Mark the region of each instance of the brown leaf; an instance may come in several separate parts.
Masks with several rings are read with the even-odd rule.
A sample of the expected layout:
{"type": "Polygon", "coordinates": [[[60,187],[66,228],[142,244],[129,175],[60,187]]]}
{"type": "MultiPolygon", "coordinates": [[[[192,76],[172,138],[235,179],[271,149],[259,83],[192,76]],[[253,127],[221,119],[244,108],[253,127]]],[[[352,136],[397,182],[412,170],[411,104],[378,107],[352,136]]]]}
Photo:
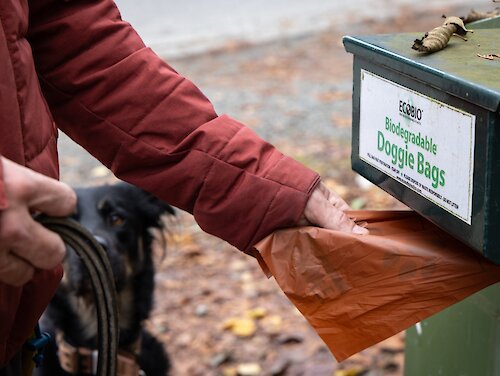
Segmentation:
{"type": "Polygon", "coordinates": [[[429,53],[435,52],[444,49],[447,45],[452,35],[455,34],[464,37],[468,31],[463,22],[463,20],[458,17],[448,17],[441,26],[436,27],[427,33],[420,39],[415,39],[412,49],[416,50],[420,52],[429,53]]]}

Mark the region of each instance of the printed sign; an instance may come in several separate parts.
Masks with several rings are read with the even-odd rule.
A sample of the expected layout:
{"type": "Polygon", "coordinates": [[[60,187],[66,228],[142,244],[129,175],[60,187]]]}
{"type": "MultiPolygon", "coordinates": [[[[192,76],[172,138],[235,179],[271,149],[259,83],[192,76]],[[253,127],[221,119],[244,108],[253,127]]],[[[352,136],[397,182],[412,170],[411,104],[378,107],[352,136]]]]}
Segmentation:
{"type": "Polygon", "coordinates": [[[359,156],[362,160],[395,179],[467,223],[471,225],[475,116],[426,96],[362,69],[361,73],[359,143],[359,156]]]}

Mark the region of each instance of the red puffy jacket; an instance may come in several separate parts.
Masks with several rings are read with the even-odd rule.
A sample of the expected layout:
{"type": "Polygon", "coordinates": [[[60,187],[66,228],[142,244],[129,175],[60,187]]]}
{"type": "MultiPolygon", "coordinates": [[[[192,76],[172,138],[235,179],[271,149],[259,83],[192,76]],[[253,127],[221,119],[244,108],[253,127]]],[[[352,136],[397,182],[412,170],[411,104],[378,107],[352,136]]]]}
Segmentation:
{"type": "MultiPolygon", "coordinates": [[[[318,182],[318,175],[282,154],[242,125],[226,116],[217,116],[211,104],[192,83],[178,74],[144,45],[131,26],[122,20],[112,0],[86,0],[0,0],[0,154],[16,162],[53,177],[58,177],[56,125],[113,171],[119,178],[137,185],[178,207],[192,213],[203,229],[247,252],[255,242],[276,229],[296,224],[311,192],[318,182]]],[[[51,271],[37,271],[33,281],[20,288],[0,284],[0,368],[15,354],[29,335],[61,278],[61,267],[51,271]]],[[[0,167],[0,210],[8,207],[0,167]]]]}

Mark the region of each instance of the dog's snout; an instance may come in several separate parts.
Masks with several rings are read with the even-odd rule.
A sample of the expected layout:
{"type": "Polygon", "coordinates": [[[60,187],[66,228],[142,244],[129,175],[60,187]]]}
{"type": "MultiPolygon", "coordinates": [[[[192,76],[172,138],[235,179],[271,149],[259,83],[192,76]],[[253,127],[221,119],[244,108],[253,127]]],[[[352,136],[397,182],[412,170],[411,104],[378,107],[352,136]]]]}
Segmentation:
{"type": "Polygon", "coordinates": [[[107,251],[109,249],[109,245],[108,241],[104,238],[98,235],[94,235],[95,240],[102,246],[105,251],[107,251]]]}

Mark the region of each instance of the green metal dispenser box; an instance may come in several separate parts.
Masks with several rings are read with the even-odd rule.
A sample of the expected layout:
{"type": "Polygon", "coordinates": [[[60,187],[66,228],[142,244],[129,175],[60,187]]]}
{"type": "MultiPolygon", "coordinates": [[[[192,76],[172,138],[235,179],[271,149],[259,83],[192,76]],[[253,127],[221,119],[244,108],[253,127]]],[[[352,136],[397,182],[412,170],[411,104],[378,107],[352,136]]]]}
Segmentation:
{"type": "Polygon", "coordinates": [[[414,40],[422,37],[424,33],[411,33],[344,38],[345,49],[354,55],[353,82],[353,102],[352,167],[356,171],[455,237],[481,253],[494,262],[500,264],[500,59],[488,60],[477,55],[500,53],[500,28],[483,28],[467,34],[468,41],[453,37],[446,48],[432,54],[422,54],[411,49],[414,40]]]}

